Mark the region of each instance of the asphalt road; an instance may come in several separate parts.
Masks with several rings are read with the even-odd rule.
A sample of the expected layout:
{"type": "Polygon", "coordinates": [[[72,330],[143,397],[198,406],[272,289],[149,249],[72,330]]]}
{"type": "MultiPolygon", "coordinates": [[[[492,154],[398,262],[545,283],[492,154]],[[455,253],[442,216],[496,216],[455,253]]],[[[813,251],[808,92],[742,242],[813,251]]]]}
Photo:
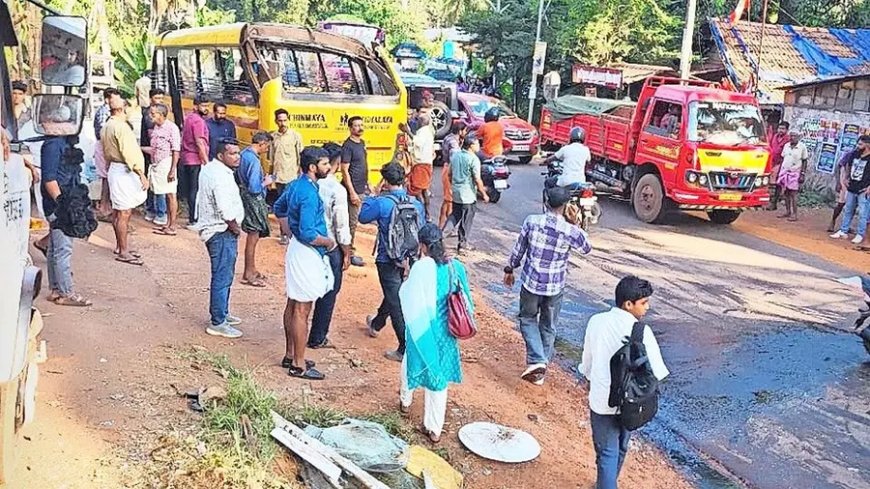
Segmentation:
{"type": "MultiPolygon", "coordinates": [[[[663,386],[663,398],[657,422],[642,431],[696,478],[698,487],[817,488],[869,488],[870,482],[870,364],[865,350],[848,331],[859,303],[859,292],[834,280],[856,274],[820,259],[708,222],[702,215],[676,214],[663,225],[647,225],[635,219],[627,203],[602,199],[603,219],[591,232],[593,253],[572,258],[559,332],[563,341],[581,348],[587,317],[609,307],[616,282],[629,273],[651,280],[656,290],[649,323],[655,332],[672,375],[663,386]]],[[[501,285],[502,269],[526,215],[539,212],[542,179],[539,166],[513,166],[509,189],[498,204],[480,204],[471,241],[478,248],[465,259],[472,264],[477,286],[485,289],[492,302],[511,318],[517,314],[518,285],[510,292],[501,285]]],[[[440,206],[440,189],[434,188],[433,210],[440,206]]]]}

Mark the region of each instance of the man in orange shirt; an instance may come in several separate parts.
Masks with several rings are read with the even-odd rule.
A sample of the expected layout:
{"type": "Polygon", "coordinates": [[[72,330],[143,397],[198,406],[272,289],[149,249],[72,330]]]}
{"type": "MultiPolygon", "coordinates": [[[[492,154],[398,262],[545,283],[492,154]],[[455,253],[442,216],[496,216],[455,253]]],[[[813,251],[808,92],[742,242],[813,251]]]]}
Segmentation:
{"type": "Polygon", "coordinates": [[[499,110],[493,107],[486,112],[484,117],[485,123],[477,129],[477,135],[481,142],[481,150],[478,156],[483,161],[494,157],[503,155],[504,151],[503,144],[503,140],[505,136],[503,128],[499,122],[499,110]]]}

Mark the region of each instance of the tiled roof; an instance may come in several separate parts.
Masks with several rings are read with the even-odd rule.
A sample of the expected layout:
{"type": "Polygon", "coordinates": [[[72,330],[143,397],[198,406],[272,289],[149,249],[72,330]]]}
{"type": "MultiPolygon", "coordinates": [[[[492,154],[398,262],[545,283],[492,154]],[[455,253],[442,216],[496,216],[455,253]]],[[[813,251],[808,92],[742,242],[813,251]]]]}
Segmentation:
{"type": "Polygon", "coordinates": [[[622,75],[623,83],[628,84],[643,80],[652,76],[663,75],[674,75],[678,76],[678,72],[671,67],[665,66],[627,63],[612,63],[606,67],[617,69],[622,71],[622,75]]]}
{"type": "MultiPolygon", "coordinates": [[[[761,53],[758,86],[760,93],[760,102],[764,104],[778,104],[783,102],[783,93],[778,87],[799,83],[834,75],[870,72],[870,29],[842,29],[812,28],[773,24],[764,24],[763,52],[761,53]],[[846,43],[842,40],[844,36],[861,42],[846,43]]],[[[762,29],[762,23],[740,21],[733,25],[723,19],[710,19],[711,32],[723,62],[729,75],[738,86],[751,78],[759,58],[759,45],[762,29]]]]}

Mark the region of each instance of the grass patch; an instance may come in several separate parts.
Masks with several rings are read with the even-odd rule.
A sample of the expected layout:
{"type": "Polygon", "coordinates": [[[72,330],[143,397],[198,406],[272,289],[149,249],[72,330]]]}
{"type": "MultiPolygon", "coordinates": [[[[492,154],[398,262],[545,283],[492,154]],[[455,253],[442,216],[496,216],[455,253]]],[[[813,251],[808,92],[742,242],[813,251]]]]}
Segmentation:
{"type": "Polygon", "coordinates": [[[388,433],[409,443],[414,443],[416,439],[416,432],[406,420],[397,412],[382,412],[353,415],[341,410],[322,405],[309,403],[303,401],[297,405],[277,411],[288,420],[298,425],[312,425],[322,428],[327,428],[339,425],[345,419],[351,417],[357,419],[381,424],[388,433]]]}

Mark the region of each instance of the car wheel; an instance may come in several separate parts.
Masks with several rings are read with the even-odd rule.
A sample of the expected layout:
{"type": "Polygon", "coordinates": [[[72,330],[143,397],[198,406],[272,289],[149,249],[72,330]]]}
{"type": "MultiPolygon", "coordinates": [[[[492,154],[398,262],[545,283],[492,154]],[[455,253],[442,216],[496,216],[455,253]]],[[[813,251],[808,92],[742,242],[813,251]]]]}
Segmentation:
{"type": "Polygon", "coordinates": [[[445,103],[435,100],[430,111],[431,120],[435,131],[436,140],[442,138],[450,132],[452,121],[451,111],[445,103]]]}

